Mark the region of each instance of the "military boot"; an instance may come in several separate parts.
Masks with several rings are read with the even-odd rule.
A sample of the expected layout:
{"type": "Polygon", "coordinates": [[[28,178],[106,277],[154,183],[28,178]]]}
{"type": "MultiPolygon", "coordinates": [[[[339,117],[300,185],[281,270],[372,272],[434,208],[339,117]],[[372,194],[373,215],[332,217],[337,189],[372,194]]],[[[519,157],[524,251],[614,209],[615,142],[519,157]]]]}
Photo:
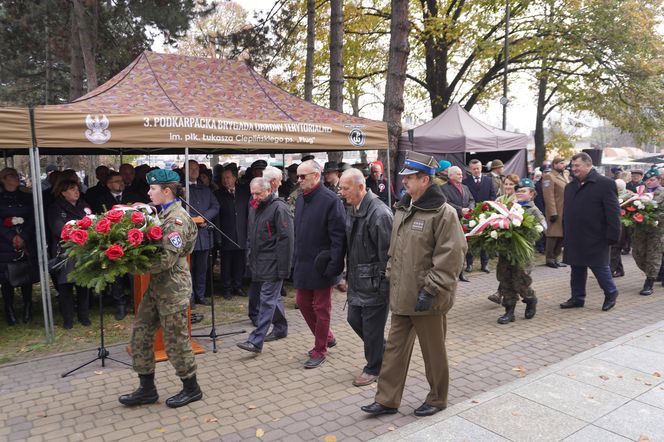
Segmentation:
{"type": "Polygon", "coordinates": [[[177,408],[202,399],[202,392],[197,382],[195,374],[194,376],[188,379],[182,379],[183,389],[176,395],[166,400],[166,406],[173,408],[177,408]]]}
{"type": "Polygon", "coordinates": [[[525,313],[525,319],[531,319],[535,316],[536,312],[536,309],[537,299],[531,299],[523,302],[526,304],[525,313]]]}
{"type": "Polygon", "coordinates": [[[644,285],[642,289],[639,293],[639,294],[644,296],[648,296],[653,294],[653,289],[654,279],[650,278],[647,278],[644,283],[644,285]]]}
{"type": "Polygon", "coordinates": [[[13,293],[11,296],[5,293],[3,293],[4,310],[6,323],[10,326],[16,325],[16,319],[14,310],[13,305],[13,293]]]}
{"type": "Polygon", "coordinates": [[[506,324],[510,322],[514,322],[515,320],[515,316],[514,314],[515,310],[515,306],[506,306],[505,309],[505,314],[502,316],[498,318],[497,322],[500,324],[506,324]]]}
{"type": "Polygon", "coordinates": [[[154,382],[154,372],[153,374],[143,375],[139,375],[140,386],[132,393],[123,395],[119,397],[119,402],[125,405],[130,406],[149,404],[155,403],[158,399],[158,394],[154,382]]]}

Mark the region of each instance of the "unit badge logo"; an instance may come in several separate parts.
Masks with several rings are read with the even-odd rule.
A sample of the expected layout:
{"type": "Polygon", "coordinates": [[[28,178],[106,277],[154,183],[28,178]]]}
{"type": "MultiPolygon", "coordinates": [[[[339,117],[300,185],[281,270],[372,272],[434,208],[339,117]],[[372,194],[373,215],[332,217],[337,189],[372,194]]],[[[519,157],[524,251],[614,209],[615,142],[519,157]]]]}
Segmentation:
{"type": "Polygon", "coordinates": [[[111,137],[111,131],[107,130],[110,123],[106,115],[102,115],[100,119],[97,115],[93,118],[89,113],[85,119],[85,123],[88,129],[84,132],[86,137],[92,144],[103,144],[109,141],[111,137]]]}

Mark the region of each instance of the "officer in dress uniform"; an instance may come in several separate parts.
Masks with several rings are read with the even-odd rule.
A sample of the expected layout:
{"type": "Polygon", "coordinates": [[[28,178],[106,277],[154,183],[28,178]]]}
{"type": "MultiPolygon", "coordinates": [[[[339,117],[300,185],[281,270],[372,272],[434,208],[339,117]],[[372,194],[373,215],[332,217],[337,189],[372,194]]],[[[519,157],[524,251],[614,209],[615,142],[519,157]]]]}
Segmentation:
{"type": "Polygon", "coordinates": [[[197,227],[177,198],[181,196],[182,190],[178,174],[174,171],[157,169],[148,173],[146,178],[150,186],[149,196],[154,205],[161,205],[162,209],[159,215],[161,222],[163,251],[158,261],[154,262],[149,271],[151,278],[148,289],[137,310],[131,340],[133,367],[139,376],[140,386],[135,392],[118,397],[121,403],[129,406],[155,403],[159,398],[154,382],[155,361],[154,356],[154,335],[160,325],[163,329],[164,341],[168,358],[183,383],[183,389],[176,395],[166,400],[166,405],[172,408],[179,407],[202,398],[202,393],[196,379],[196,365],[188,333],[187,309],[192,287],[192,282],[186,257],[193,251],[197,234],[197,227]]]}
{"type": "Polygon", "coordinates": [[[324,164],[324,168],[323,173],[325,186],[336,194],[338,194],[340,189],[340,178],[341,174],[339,164],[334,161],[329,161],[324,164]]]}

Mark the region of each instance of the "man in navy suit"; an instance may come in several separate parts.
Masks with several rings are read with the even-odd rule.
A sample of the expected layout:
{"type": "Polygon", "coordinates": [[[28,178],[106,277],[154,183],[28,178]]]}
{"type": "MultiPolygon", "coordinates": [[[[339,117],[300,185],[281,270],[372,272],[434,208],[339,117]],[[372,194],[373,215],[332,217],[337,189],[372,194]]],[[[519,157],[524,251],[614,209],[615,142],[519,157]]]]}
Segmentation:
{"type": "MultiPolygon", "coordinates": [[[[474,159],[469,162],[468,168],[471,175],[462,181],[467,186],[471,193],[475,202],[482,202],[496,199],[496,190],[494,186],[493,181],[490,177],[482,175],[482,164],[478,159],[474,159]]],[[[489,257],[483,249],[480,254],[481,266],[481,272],[489,273],[488,265],[489,257]]],[[[466,272],[471,272],[473,268],[473,255],[469,251],[466,256],[466,272]]]]}

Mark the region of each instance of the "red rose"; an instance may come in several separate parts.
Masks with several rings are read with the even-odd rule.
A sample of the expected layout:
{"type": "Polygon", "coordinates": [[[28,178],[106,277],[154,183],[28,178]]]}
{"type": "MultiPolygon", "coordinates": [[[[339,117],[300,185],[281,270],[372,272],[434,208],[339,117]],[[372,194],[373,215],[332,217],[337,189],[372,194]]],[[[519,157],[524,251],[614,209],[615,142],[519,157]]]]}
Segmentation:
{"type": "Polygon", "coordinates": [[[633,215],[634,222],[635,221],[639,223],[643,222],[644,218],[644,217],[641,213],[637,213],[633,215]]]}
{"type": "Polygon", "coordinates": [[[636,207],[632,206],[629,206],[625,209],[628,211],[633,212],[637,210],[636,207]]]}
{"type": "Polygon", "coordinates": [[[143,234],[139,229],[133,228],[128,231],[127,237],[129,242],[135,247],[136,247],[142,243],[143,239],[143,234]]]}
{"type": "Polygon", "coordinates": [[[626,211],[623,209],[621,209],[620,214],[621,216],[625,216],[626,211]]]}
{"type": "Polygon", "coordinates": [[[111,225],[111,221],[107,218],[103,218],[97,223],[95,227],[95,231],[99,233],[108,233],[110,229],[111,225]]]}
{"type": "Polygon", "coordinates": [[[162,238],[162,231],[160,227],[158,226],[154,226],[147,232],[147,236],[149,240],[158,240],[162,238]]]}
{"type": "Polygon", "coordinates": [[[109,260],[114,261],[124,256],[124,252],[123,251],[122,246],[121,246],[117,244],[113,244],[106,249],[105,254],[109,260]]]}
{"type": "Polygon", "coordinates": [[[70,233],[73,227],[71,224],[65,224],[62,229],[61,234],[61,240],[66,241],[70,239],[70,233]]]}
{"type": "Polygon", "coordinates": [[[92,224],[92,220],[87,216],[77,221],[76,225],[79,227],[83,229],[88,229],[92,224]]]}
{"type": "Polygon", "coordinates": [[[131,218],[132,222],[135,224],[140,224],[144,222],[145,221],[145,217],[143,213],[141,212],[136,211],[132,213],[131,218]]]}
{"type": "Polygon", "coordinates": [[[70,237],[71,241],[79,245],[80,246],[82,246],[87,242],[88,238],[88,234],[86,230],[75,230],[70,233],[70,237]]]}
{"type": "Polygon", "coordinates": [[[481,210],[485,211],[489,209],[489,205],[488,203],[484,203],[481,207],[481,210]]]}
{"type": "Polygon", "coordinates": [[[120,210],[110,210],[105,216],[105,218],[109,219],[112,223],[117,223],[121,221],[124,215],[124,212],[120,210]]]}
{"type": "Polygon", "coordinates": [[[462,216],[466,219],[470,219],[471,217],[472,216],[468,213],[467,213],[462,216]]]}
{"type": "Polygon", "coordinates": [[[464,232],[468,232],[469,230],[469,229],[466,225],[462,225],[462,229],[464,232]]]}
{"type": "Polygon", "coordinates": [[[12,217],[6,217],[3,222],[4,227],[9,228],[10,228],[13,226],[12,217]]]}

